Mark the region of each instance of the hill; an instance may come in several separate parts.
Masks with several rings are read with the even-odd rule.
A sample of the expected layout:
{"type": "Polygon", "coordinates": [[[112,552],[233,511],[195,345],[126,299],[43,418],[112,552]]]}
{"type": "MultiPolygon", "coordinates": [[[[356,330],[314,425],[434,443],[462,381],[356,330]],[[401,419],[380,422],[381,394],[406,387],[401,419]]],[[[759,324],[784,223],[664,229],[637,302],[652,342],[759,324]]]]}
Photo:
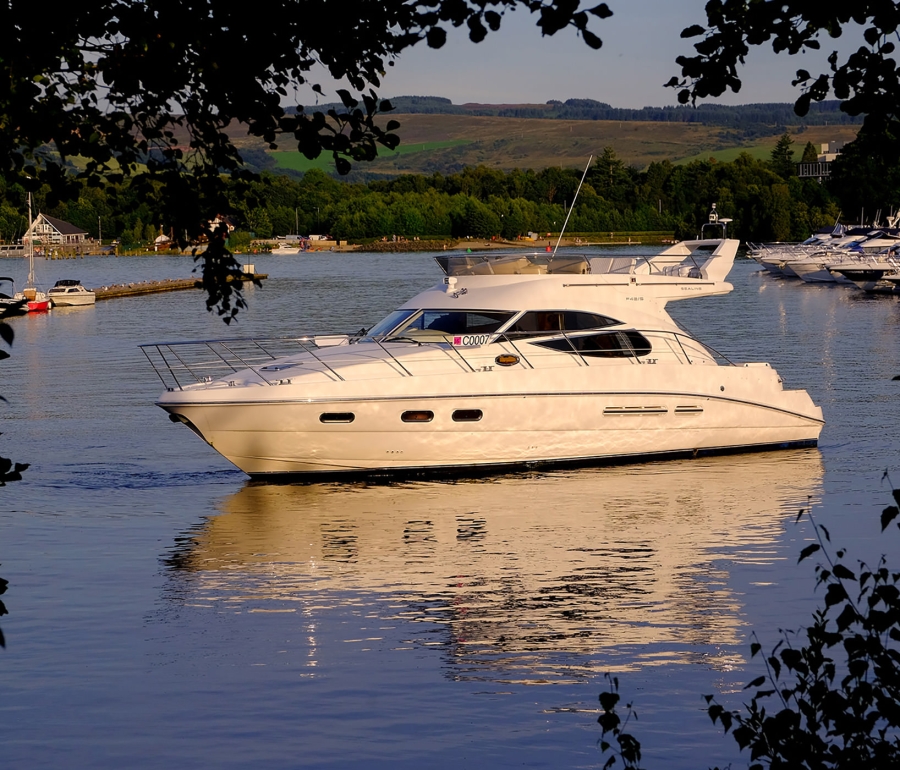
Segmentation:
{"type": "MultiPolygon", "coordinates": [[[[769,127],[767,135],[746,136],[727,127],[668,121],[557,120],[505,117],[459,113],[451,114],[422,113],[400,114],[391,113],[391,118],[400,122],[401,147],[395,153],[383,149],[377,161],[360,165],[351,178],[364,179],[410,173],[454,173],[467,166],[483,165],[499,169],[526,168],[538,169],[554,166],[582,168],[591,154],[597,155],[609,145],[626,164],[643,169],[653,161],[669,160],[677,162],[713,156],[723,160],[745,150],[757,157],[767,156],[785,127],[769,127]]],[[[792,133],[798,158],[808,140],[816,144],[837,140],[852,141],[858,129],[857,125],[788,126],[792,133]]],[[[278,169],[302,171],[315,167],[333,171],[330,155],[311,161],[285,148],[268,154],[278,169]]]]}
{"type": "MultiPolygon", "coordinates": [[[[840,111],[840,101],[832,100],[812,103],[806,116],[801,119],[796,116],[791,103],[758,103],[742,105],[725,105],[714,103],[701,103],[695,107],[682,105],[661,107],[617,108],[605,103],[590,99],[551,100],[543,104],[491,104],[469,103],[455,106],[449,99],[432,96],[399,96],[389,99],[396,114],[430,114],[467,115],[558,120],[646,121],[653,122],[694,123],[740,130],[747,136],[759,131],[770,133],[771,128],[792,125],[861,125],[864,116],[851,116],[840,111]]],[[[331,103],[316,106],[304,107],[308,111],[333,109],[342,110],[342,104],[331,103]]]]}

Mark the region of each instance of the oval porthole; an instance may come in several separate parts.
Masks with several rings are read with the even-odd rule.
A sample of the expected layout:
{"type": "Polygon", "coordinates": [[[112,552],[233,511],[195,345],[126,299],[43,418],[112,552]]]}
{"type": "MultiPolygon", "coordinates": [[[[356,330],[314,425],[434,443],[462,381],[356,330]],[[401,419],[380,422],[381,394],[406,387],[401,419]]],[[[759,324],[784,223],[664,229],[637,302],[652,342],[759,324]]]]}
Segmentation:
{"type": "Polygon", "coordinates": [[[512,354],[500,354],[495,359],[495,364],[502,366],[512,366],[518,364],[520,360],[519,356],[512,354]]]}
{"type": "Polygon", "coordinates": [[[351,423],[354,421],[355,417],[354,413],[346,412],[338,412],[336,413],[322,413],[320,416],[320,422],[328,424],[341,423],[351,423]]]}
{"type": "Polygon", "coordinates": [[[456,410],[452,413],[452,420],[458,422],[476,422],[481,420],[483,416],[482,410],[478,409],[462,409],[456,410]]]}
{"type": "Polygon", "coordinates": [[[403,422],[422,423],[430,422],[434,419],[434,414],[432,411],[422,410],[410,410],[402,413],[401,418],[403,422]]]}

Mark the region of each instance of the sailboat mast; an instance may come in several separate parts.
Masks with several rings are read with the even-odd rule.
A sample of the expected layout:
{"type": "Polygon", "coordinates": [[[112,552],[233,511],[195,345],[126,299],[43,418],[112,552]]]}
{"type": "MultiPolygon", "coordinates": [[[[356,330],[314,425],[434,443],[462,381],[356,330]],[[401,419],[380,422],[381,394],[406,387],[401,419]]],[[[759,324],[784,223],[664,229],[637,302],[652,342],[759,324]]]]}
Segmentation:
{"type": "Polygon", "coordinates": [[[29,192],[27,196],[29,231],[27,254],[29,258],[29,270],[27,284],[27,288],[33,288],[35,284],[34,265],[33,234],[32,230],[33,222],[32,216],[31,193],[29,192]]]}

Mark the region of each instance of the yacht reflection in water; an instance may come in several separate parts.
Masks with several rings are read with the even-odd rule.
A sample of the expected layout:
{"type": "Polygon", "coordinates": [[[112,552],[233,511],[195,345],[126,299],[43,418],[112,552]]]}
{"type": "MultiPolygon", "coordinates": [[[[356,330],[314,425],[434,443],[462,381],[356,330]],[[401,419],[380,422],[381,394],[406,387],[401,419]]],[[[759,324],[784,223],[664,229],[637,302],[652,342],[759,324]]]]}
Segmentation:
{"type": "MultiPolygon", "coordinates": [[[[345,485],[247,485],[222,503],[223,511],[181,539],[167,556],[173,592],[183,600],[244,611],[296,610],[300,615],[264,615],[308,630],[320,614],[343,607],[359,607],[362,615],[396,623],[410,645],[437,645],[445,652],[451,677],[524,682],[554,682],[640,665],[699,661],[725,669],[743,661],[739,651],[745,640],[739,596],[729,586],[730,570],[737,564],[750,564],[762,574],[751,580],[771,580],[775,563],[795,556],[779,549],[784,522],[819,494],[823,471],[819,451],[798,451],[658,463],[461,482],[421,482],[387,486],[345,485]]],[[[310,647],[350,640],[309,639],[310,647]]]]}

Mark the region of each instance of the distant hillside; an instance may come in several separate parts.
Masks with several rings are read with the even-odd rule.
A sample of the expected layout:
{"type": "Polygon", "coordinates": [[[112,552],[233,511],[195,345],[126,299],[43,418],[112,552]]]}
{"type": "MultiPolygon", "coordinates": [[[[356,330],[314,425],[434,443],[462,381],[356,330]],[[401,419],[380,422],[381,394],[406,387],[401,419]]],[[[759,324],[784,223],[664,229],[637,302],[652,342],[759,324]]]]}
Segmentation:
{"type": "MultiPolygon", "coordinates": [[[[583,168],[590,154],[598,155],[609,145],[626,164],[642,169],[654,161],[683,161],[688,159],[716,157],[723,160],[745,150],[757,157],[767,157],[785,127],[769,127],[752,135],[731,128],[694,123],[593,120],[554,120],[476,115],[462,111],[457,113],[389,114],[401,124],[397,132],[402,142],[397,152],[382,149],[374,162],[357,164],[349,179],[359,181],[408,174],[457,173],[465,167],[482,165],[506,170],[517,168],[538,170],[552,166],[583,168]]],[[[264,161],[273,162],[282,173],[300,172],[313,168],[334,171],[330,155],[324,153],[314,161],[308,160],[284,141],[277,152],[263,153],[261,146],[256,153],[258,166],[264,161]]],[[[825,125],[802,127],[789,126],[798,158],[808,140],[816,144],[838,140],[849,141],[854,139],[859,126],[825,125]]]]}
{"type": "MultiPolygon", "coordinates": [[[[837,100],[813,103],[807,116],[800,118],[795,115],[792,103],[764,103],[732,106],[710,103],[704,103],[696,107],[688,106],[646,107],[639,109],[617,108],[605,103],[589,99],[552,100],[544,104],[470,104],[455,105],[447,98],[431,96],[400,96],[389,99],[397,114],[421,114],[464,115],[553,120],[566,120],[668,122],[697,124],[755,132],[764,127],[837,125],[861,125],[863,116],[851,116],[841,112],[837,100]]],[[[341,110],[343,105],[336,103],[305,107],[307,111],[334,109],[341,110]]]]}

